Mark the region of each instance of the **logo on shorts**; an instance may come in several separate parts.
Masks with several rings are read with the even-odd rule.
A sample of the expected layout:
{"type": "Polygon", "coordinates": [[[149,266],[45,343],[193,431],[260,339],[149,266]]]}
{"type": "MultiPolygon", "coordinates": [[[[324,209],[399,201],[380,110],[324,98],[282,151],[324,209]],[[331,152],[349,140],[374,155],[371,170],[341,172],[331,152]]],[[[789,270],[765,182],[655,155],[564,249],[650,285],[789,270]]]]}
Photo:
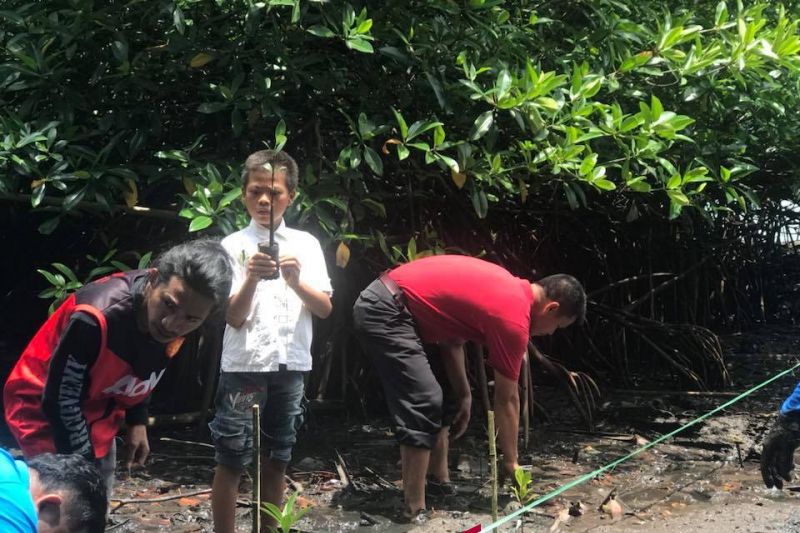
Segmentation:
{"type": "Polygon", "coordinates": [[[166,369],[162,369],[160,373],[152,372],[150,377],[146,380],[141,380],[137,377],[133,375],[127,375],[116,382],[113,386],[107,388],[102,392],[109,394],[132,397],[136,397],[148,394],[154,389],[164,373],[166,369]]]}

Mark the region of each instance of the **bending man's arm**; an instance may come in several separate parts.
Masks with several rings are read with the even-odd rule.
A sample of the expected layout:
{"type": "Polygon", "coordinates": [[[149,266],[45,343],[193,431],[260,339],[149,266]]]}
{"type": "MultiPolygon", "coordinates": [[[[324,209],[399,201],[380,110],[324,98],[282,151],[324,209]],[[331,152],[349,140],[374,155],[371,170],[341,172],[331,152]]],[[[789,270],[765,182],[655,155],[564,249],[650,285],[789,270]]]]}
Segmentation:
{"type": "Polygon", "coordinates": [[[454,439],[460,437],[467,429],[471,413],[471,404],[472,396],[466,372],[464,346],[463,341],[450,341],[440,343],[441,353],[445,370],[458,402],[458,411],[452,423],[451,433],[454,439]]]}
{"type": "Polygon", "coordinates": [[[53,440],[58,453],[67,454],[79,454],[92,461],[95,459],[88,426],[81,407],[89,384],[89,373],[99,354],[101,336],[98,324],[88,315],[79,312],[73,316],[65,329],[51,358],[49,370],[42,397],[42,409],[52,428],[53,440]]]}
{"type": "Polygon", "coordinates": [[[504,467],[506,472],[512,475],[518,466],[517,450],[519,422],[519,398],[517,381],[495,371],[495,380],[494,407],[498,433],[498,442],[503,451],[504,457],[504,467]]]}

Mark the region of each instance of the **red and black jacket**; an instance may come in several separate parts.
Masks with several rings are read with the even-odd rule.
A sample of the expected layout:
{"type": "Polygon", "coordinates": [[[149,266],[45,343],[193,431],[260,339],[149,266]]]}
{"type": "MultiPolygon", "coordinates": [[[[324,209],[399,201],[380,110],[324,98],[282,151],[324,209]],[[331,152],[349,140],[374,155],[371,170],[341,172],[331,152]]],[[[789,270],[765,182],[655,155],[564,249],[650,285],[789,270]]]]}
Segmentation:
{"type": "Polygon", "coordinates": [[[69,297],[43,325],[26,348],[9,377],[4,389],[5,416],[9,427],[27,457],[49,452],[76,453],[92,458],[101,458],[107,454],[126,411],[128,424],[146,423],[146,401],[163,374],[165,367],[178,350],[183,338],[164,346],[139,330],[137,317],[144,302],[142,295],[149,271],[139,270],[113,275],[88,284],[69,297]]]}

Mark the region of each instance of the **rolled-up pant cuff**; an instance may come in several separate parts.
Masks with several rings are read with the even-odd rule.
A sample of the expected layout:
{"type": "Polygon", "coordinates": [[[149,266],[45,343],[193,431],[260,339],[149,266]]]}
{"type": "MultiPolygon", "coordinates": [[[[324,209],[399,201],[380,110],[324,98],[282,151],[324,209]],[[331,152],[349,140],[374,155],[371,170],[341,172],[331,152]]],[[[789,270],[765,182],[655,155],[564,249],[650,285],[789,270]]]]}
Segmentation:
{"type": "Polygon", "coordinates": [[[399,444],[417,448],[432,449],[438,435],[432,435],[428,433],[400,427],[396,432],[396,437],[399,444]]]}

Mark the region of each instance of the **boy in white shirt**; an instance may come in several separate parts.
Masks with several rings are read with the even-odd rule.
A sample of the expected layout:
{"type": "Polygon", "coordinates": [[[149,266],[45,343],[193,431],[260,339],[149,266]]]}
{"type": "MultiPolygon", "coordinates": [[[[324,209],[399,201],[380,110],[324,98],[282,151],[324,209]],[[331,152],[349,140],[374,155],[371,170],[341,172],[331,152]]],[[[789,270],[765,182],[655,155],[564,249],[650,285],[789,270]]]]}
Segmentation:
{"type": "Polygon", "coordinates": [[[295,196],[298,178],[298,164],[283,151],[261,150],[247,157],[242,177],[243,201],[252,220],[248,227],[226,237],[222,243],[234,262],[234,273],[224,335],[220,379],[216,399],[216,415],[210,426],[217,464],[212,489],[212,507],[215,531],[219,533],[233,533],[235,528],[235,509],[241,473],[252,460],[252,405],[259,402],[261,409],[262,441],[261,498],[280,507],[285,489],[284,475],[303,416],[304,373],[311,369],[312,314],[325,319],[332,311],[330,282],[320,244],[311,234],[287,227],[282,217],[295,196]],[[279,265],[269,255],[258,252],[258,243],[269,240],[270,204],[273,212],[276,241],[280,251],[279,265]],[[274,280],[264,279],[273,276],[279,268],[280,277],[274,280]]]}

